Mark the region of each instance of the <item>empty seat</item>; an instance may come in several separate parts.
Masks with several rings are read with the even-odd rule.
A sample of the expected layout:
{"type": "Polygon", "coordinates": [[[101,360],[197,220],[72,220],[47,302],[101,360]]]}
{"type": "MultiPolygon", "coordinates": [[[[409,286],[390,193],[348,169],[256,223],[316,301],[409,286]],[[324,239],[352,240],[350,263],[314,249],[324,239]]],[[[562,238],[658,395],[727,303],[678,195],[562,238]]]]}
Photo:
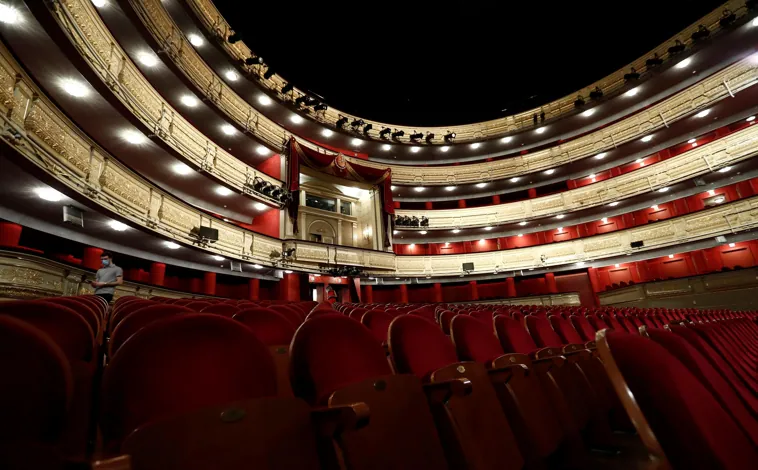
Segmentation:
{"type": "Polygon", "coordinates": [[[115,306],[111,312],[109,323],[109,332],[113,331],[120,321],[132,312],[149,305],[157,304],[157,302],[146,300],[133,300],[117,306],[115,306]]]}
{"type": "Polygon", "coordinates": [[[336,314],[319,316],[308,320],[297,331],[291,345],[292,376],[295,395],[314,405],[331,406],[365,401],[371,411],[371,423],[358,431],[344,433],[337,443],[341,449],[347,468],[366,468],[411,469],[426,468],[443,469],[447,466],[425,395],[418,378],[409,374],[393,375],[383,350],[369,330],[359,323],[344,316],[336,314]]]}
{"type": "Polygon", "coordinates": [[[74,391],[74,381],[68,361],[59,347],[44,333],[30,324],[19,319],[0,314],[0,468],[60,468],[60,460],[56,450],[61,434],[65,427],[74,391]]]}
{"type": "Polygon", "coordinates": [[[239,310],[235,303],[235,305],[225,303],[218,303],[220,304],[215,304],[205,307],[201,310],[201,314],[202,313],[214,314],[232,318],[239,310]]]}
{"type": "Polygon", "coordinates": [[[249,329],[231,319],[215,315],[184,314],[155,322],[137,332],[112,358],[103,377],[102,396],[101,429],[106,443],[115,448],[135,429],[147,423],[201,408],[254,398],[275,396],[277,392],[275,380],[261,380],[260,377],[275,377],[274,363],[267,349],[249,329]]]}
{"type": "Polygon", "coordinates": [[[385,345],[387,344],[387,340],[389,327],[394,318],[386,313],[379,311],[368,311],[362,316],[361,323],[365,325],[379,342],[380,344],[385,345]]]}
{"type": "Polygon", "coordinates": [[[203,309],[212,305],[215,305],[210,302],[204,301],[199,301],[195,300],[184,304],[184,306],[191,309],[196,312],[200,313],[203,309]]]}
{"type": "Polygon", "coordinates": [[[194,311],[184,306],[176,305],[152,304],[137,310],[133,312],[121,321],[113,331],[109,340],[108,347],[108,353],[109,357],[113,356],[125,341],[129,339],[132,335],[142,328],[153,322],[173,316],[188,313],[192,313],[194,311]]]}
{"type": "Polygon", "coordinates": [[[758,460],[758,451],[734,421],[699,380],[680,362],[663,347],[644,337],[613,332],[600,333],[597,338],[598,349],[615,387],[650,453],[663,462],[662,466],[685,469],[692,468],[738,470],[753,468],[758,460]]]}
{"type": "Polygon", "coordinates": [[[448,462],[455,468],[488,469],[520,469],[524,463],[511,428],[502,410],[484,365],[477,362],[460,362],[450,338],[446,336],[434,322],[422,316],[407,315],[395,319],[390,327],[389,344],[392,358],[398,373],[414,374],[426,383],[435,383],[464,378],[472,383],[472,393],[466,396],[454,396],[432,408],[442,439],[448,462]]]}

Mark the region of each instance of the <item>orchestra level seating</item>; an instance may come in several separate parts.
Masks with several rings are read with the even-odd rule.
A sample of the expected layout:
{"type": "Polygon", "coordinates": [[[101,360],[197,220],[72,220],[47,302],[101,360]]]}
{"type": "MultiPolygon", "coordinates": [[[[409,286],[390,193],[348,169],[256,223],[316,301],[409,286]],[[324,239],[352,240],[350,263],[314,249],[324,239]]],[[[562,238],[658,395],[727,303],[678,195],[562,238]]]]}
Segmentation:
{"type": "Polygon", "coordinates": [[[258,301],[119,297],[111,306],[94,295],[0,302],[0,468],[195,469],[419,469],[754,469],[758,463],[758,311],[477,304],[366,304],[305,301],[258,301]]]}

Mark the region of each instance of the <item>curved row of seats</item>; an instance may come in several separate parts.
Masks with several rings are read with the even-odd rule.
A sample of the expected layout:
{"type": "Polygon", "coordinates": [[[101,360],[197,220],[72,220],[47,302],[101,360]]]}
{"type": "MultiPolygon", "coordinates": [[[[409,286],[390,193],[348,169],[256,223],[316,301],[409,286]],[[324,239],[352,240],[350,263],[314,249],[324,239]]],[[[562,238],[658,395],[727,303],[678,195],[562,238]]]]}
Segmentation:
{"type": "MultiPolygon", "coordinates": [[[[674,468],[749,468],[758,454],[758,386],[754,374],[758,352],[758,316],[753,312],[577,307],[348,304],[211,301],[199,306],[192,300],[120,298],[109,313],[99,309],[104,350],[109,350],[99,393],[94,393],[101,444],[97,468],[436,468],[611,468],[642,464],[650,454],[674,468]],[[118,330],[129,324],[132,332],[116,348],[112,343],[118,330]],[[619,320],[626,319],[640,322],[639,328],[626,329],[619,320]],[[648,451],[631,432],[636,428],[648,451]],[[707,427],[719,424],[719,436],[707,427]]],[[[12,459],[31,455],[43,462],[60,452],[76,390],[72,362],[62,350],[69,343],[58,330],[70,308],[48,301],[0,303],[0,331],[4,377],[22,380],[3,384],[15,407],[1,425],[0,466],[15,469],[12,459]],[[50,312],[45,323],[23,313],[43,310],[50,312]]],[[[72,298],[83,305],[93,300],[72,298]]]]}

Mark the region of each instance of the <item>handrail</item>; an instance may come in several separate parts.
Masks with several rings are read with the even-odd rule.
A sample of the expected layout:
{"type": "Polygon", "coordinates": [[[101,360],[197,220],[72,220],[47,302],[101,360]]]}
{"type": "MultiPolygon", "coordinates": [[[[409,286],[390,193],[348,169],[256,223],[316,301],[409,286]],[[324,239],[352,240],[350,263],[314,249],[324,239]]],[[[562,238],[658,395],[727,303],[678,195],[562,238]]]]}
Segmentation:
{"type": "MultiPolygon", "coordinates": [[[[739,17],[748,13],[743,0],[729,0],[646,54],[611,74],[584,88],[545,105],[513,115],[493,120],[464,125],[430,127],[408,126],[384,123],[363,118],[364,122],[373,124],[374,137],[378,139],[378,130],[387,127],[401,129],[408,135],[417,130],[423,133],[431,132],[440,137],[449,131],[456,133],[456,143],[497,137],[520,130],[533,127],[533,115],[545,112],[546,120],[551,120],[574,111],[574,101],[578,95],[586,98],[595,87],[601,88],[605,95],[610,96],[625,85],[624,76],[633,66],[641,75],[647,72],[646,60],[656,54],[665,61],[669,56],[668,49],[677,39],[687,46],[692,42],[690,35],[703,23],[712,33],[720,28],[719,20],[724,9],[729,9],[739,17]]],[[[230,45],[226,39],[233,30],[214,5],[212,0],[184,0],[199,21],[214,36],[221,39],[221,45],[234,61],[241,61],[255,55],[242,40],[230,45]]],[[[324,113],[310,113],[309,117],[319,122],[334,126],[340,115],[345,116],[351,121],[360,117],[331,107],[324,113]]],[[[260,79],[258,83],[280,96],[279,90],[288,82],[275,73],[269,80],[260,79]]],[[[298,93],[304,94],[308,93],[295,88],[298,93]]]]}
{"type": "MultiPolygon", "coordinates": [[[[613,148],[667,126],[692,112],[734,95],[755,83],[758,78],[758,67],[751,59],[744,59],[704,79],[698,83],[626,118],[583,136],[545,149],[492,162],[427,167],[423,166],[399,165],[360,160],[360,164],[382,169],[391,168],[393,181],[396,185],[411,184],[439,185],[460,184],[511,178],[573,162],[613,148]]],[[[169,55],[185,76],[229,117],[242,127],[246,126],[250,115],[260,115],[251,105],[216,75],[215,71],[207,65],[183,35],[159,0],[128,0],[148,31],[169,55]]]]}
{"type": "Polygon", "coordinates": [[[758,152],[747,144],[758,140],[758,126],[749,126],[742,130],[664,160],[609,179],[558,193],[521,201],[477,207],[436,210],[396,210],[396,216],[427,217],[430,224],[422,230],[441,230],[459,228],[491,226],[578,211],[643,194],[650,193],[673,184],[724,168],[755,156],[758,152]]]}

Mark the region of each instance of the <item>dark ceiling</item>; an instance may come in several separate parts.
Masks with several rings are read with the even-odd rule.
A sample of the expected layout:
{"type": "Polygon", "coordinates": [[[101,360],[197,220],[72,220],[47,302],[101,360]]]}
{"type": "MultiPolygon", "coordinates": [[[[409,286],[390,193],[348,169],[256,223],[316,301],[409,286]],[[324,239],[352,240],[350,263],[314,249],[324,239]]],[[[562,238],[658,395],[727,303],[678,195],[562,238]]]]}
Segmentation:
{"type": "Polygon", "coordinates": [[[333,107],[374,120],[407,125],[429,126],[461,124],[493,119],[535,107],[579,90],[648,52],[722,3],[717,0],[690,0],[686,3],[652,0],[618,4],[597,0],[574,2],[450,2],[433,7],[395,3],[343,3],[315,2],[291,8],[276,2],[267,5],[236,0],[214,0],[224,16],[242,36],[246,44],[279,74],[301,88],[320,96],[333,107]]]}

